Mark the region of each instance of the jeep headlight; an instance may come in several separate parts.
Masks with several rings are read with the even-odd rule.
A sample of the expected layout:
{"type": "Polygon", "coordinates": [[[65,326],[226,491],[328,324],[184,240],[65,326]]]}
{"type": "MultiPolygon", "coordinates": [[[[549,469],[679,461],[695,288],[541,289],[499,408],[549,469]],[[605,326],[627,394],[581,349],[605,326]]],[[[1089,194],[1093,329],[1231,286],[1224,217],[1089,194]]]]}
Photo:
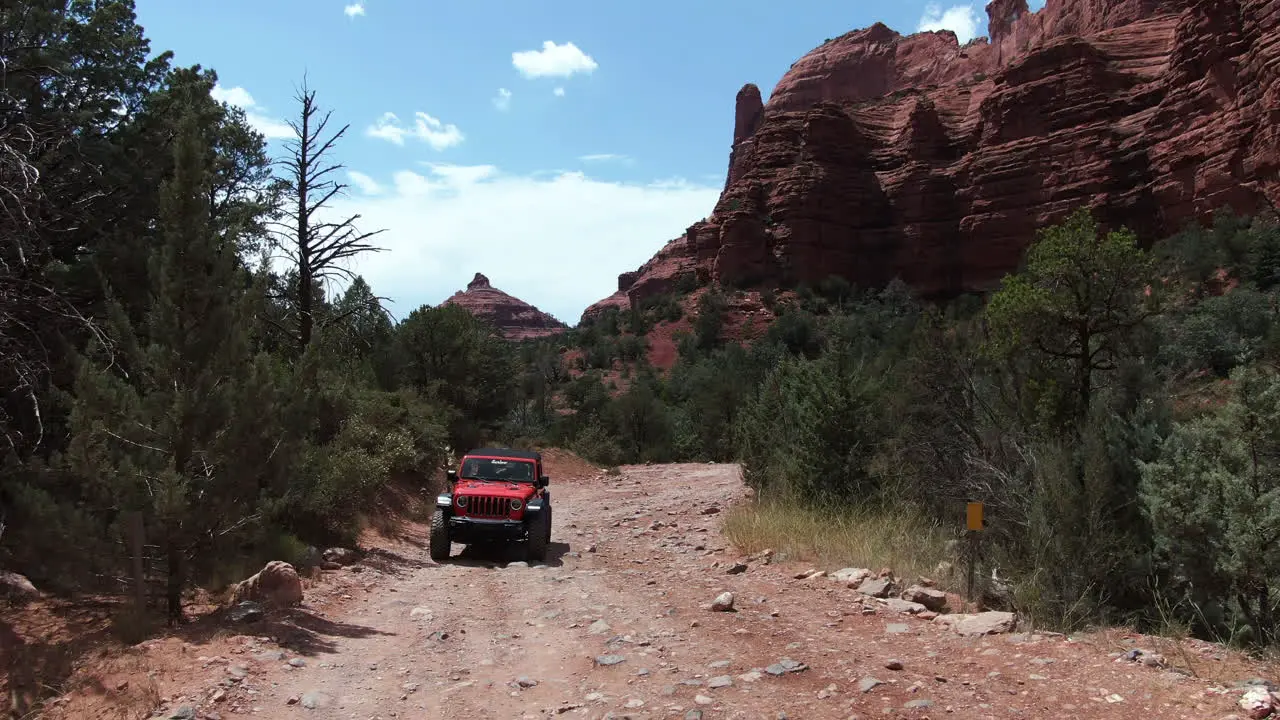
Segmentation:
{"type": "Polygon", "coordinates": [[[519,511],[523,506],[522,500],[517,499],[510,499],[510,509],[513,511],[519,511]]]}
{"type": "Polygon", "coordinates": [[[467,496],[458,496],[456,499],[456,503],[459,508],[465,508],[467,504],[467,496]]]}

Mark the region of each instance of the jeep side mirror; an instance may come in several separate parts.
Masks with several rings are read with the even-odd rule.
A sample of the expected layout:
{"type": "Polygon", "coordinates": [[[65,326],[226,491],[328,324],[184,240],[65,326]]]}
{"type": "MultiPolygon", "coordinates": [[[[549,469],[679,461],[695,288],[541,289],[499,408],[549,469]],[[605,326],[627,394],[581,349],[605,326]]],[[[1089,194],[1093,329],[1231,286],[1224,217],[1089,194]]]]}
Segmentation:
{"type": "Polygon", "coordinates": [[[549,476],[544,475],[539,478],[538,487],[547,487],[549,484],[549,476]]]}
{"type": "Polygon", "coordinates": [[[457,473],[457,469],[450,469],[446,470],[446,478],[449,483],[456,483],[458,478],[457,473]]]}

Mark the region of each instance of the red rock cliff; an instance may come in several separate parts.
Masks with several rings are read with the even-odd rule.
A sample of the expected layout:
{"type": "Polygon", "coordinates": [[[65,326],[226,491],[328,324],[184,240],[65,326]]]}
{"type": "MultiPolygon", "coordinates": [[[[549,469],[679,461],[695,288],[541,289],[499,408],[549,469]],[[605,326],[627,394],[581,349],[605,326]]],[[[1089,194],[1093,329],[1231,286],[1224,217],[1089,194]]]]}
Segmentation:
{"type": "Polygon", "coordinates": [[[459,291],[445,301],[465,308],[474,315],[495,325],[508,340],[521,340],[548,336],[564,331],[567,325],[525,302],[491,286],[489,278],[477,272],[465,291],[459,291]]]}
{"type": "Polygon", "coordinates": [[[1224,205],[1249,213],[1280,205],[1280,3],[1275,0],[1052,0],[1032,14],[1024,0],[994,0],[987,6],[990,36],[961,46],[950,31],[901,35],[880,24],[828,41],[796,62],[760,108],[759,90],[749,84],[738,94],[732,152],[726,187],[711,217],[690,227],[637,271],[621,276],[618,293],[587,309],[586,315],[668,290],[682,273],[735,284],[810,282],[837,273],[862,286],[876,286],[898,276],[931,297],[989,288],[1016,266],[1036,229],[1057,221],[1080,204],[1090,206],[1105,225],[1126,224],[1149,240],[1166,235],[1224,205]]]}

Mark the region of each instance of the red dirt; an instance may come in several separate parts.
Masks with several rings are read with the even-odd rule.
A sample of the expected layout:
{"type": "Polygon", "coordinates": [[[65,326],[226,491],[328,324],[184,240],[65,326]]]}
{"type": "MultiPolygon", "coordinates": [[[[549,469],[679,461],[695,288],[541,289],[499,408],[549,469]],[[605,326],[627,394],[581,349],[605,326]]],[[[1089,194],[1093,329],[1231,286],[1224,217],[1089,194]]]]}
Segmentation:
{"type": "Polygon", "coordinates": [[[112,687],[134,688],[168,700],[166,708],[190,703],[224,718],[538,717],[543,715],[675,717],[698,707],[709,717],[769,717],[842,718],[885,714],[908,718],[940,717],[1217,718],[1232,713],[1240,691],[1216,692],[1216,683],[1262,674],[1267,669],[1208,643],[1166,641],[1112,631],[1069,639],[1037,633],[965,638],[934,622],[891,613],[848,589],[825,578],[794,580],[799,565],[750,563],[747,572],[726,575],[726,567],[740,558],[719,533],[722,508],[747,496],[735,465],[664,465],[622,468],[620,475],[606,475],[565,453],[547,451],[556,510],[552,557],[545,566],[506,565],[511,556],[481,554],[470,548],[441,566],[427,561],[421,525],[408,525],[393,546],[375,548],[355,567],[324,575],[303,606],[239,631],[212,622],[198,623],[175,635],[85,661],[71,692],[45,715],[50,718],[145,717],[107,712],[126,703],[112,687]],[[1175,665],[1189,662],[1200,678],[1114,660],[1108,655],[1133,647],[1160,651],[1175,665]],[[806,671],[776,677],[751,673],[788,656],[809,665],[806,671]],[[705,604],[725,589],[735,592],[737,613],[709,612],[705,604]],[[857,683],[869,675],[884,683],[864,693],[857,683]],[[596,659],[610,654],[624,657],[618,665],[601,666],[596,659]],[[727,688],[708,687],[714,676],[730,676],[727,688]],[[316,710],[300,707],[303,698],[322,700],[316,710]],[[885,669],[891,659],[902,663],[902,670],[885,669]],[[243,680],[227,680],[234,665],[243,680]],[[927,699],[928,707],[903,707],[927,699]]]}

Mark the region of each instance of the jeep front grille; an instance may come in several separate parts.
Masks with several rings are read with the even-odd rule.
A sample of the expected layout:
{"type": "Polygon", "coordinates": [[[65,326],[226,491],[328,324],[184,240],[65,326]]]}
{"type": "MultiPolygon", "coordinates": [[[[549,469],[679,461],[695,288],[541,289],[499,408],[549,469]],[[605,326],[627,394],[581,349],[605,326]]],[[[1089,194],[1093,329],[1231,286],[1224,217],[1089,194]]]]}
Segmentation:
{"type": "Polygon", "coordinates": [[[509,500],[503,497],[491,496],[468,496],[466,514],[473,517],[506,518],[509,514],[509,500]]]}

